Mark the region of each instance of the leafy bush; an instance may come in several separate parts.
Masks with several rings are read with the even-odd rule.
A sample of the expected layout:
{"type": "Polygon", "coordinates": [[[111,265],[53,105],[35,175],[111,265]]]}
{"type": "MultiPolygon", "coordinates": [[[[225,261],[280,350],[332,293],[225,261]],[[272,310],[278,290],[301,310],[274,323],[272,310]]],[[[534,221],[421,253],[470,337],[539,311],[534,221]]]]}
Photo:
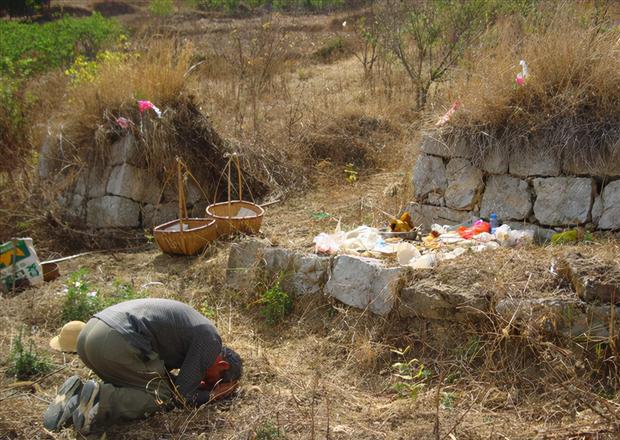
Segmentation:
{"type": "Polygon", "coordinates": [[[23,23],[12,21],[0,21],[0,73],[8,73],[12,71],[14,75],[24,77],[53,68],[65,66],[80,54],[91,58],[108,43],[112,43],[121,32],[121,27],[117,22],[103,17],[95,12],[91,17],[81,18],[65,17],[59,20],[43,24],[29,23],[23,23]]]}
{"type": "Polygon", "coordinates": [[[416,399],[420,391],[425,385],[424,381],[431,375],[430,371],[425,368],[424,364],[417,359],[406,360],[406,356],[410,349],[409,346],[402,350],[398,349],[390,350],[401,358],[401,361],[392,364],[393,374],[398,380],[393,385],[393,389],[397,392],[400,397],[408,397],[414,400],[416,399]]]}
{"type": "Polygon", "coordinates": [[[149,12],[153,15],[163,17],[171,15],[173,12],[173,0],[150,0],[148,8],[149,12]]]}
{"type": "Polygon", "coordinates": [[[32,377],[48,373],[52,368],[51,362],[45,357],[40,354],[33,348],[34,344],[31,339],[27,350],[24,345],[23,331],[20,331],[19,335],[13,339],[13,346],[9,358],[9,368],[6,374],[14,376],[19,380],[26,380],[32,377]]]}
{"type": "Polygon", "coordinates": [[[269,325],[275,325],[282,321],[292,310],[293,301],[290,295],[282,290],[278,281],[275,285],[263,293],[259,301],[261,305],[260,313],[269,325]]]}
{"type": "Polygon", "coordinates": [[[143,297],[144,295],[137,293],[131,284],[117,280],[113,282],[113,292],[109,295],[102,295],[100,291],[92,286],[87,279],[88,275],[88,271],[83,268],[71,274],[68,281],[67,293],[61,315],[64,322],[75,320],[86,321],[90,319],[94,314],[112,305],[122,302],[143,297]]]}
{"type": "Polygon", "coordinates": [[[253,438],[256,440],[275,440],[284,439],[285,437],[281,432],[279,428],[270,421],[266,421],[261,424],[256,430],[253,438]]]}
{"type": "Polygon", "coordinates": [[[67,293],[63,307],[61,317],[64,322],[75,320],[86,321],[94,314],[103,308],[103,303],[96,290],[92,288],[86,279],[88,274],[88,270],[83,268],[69,275],[67,293]]]}

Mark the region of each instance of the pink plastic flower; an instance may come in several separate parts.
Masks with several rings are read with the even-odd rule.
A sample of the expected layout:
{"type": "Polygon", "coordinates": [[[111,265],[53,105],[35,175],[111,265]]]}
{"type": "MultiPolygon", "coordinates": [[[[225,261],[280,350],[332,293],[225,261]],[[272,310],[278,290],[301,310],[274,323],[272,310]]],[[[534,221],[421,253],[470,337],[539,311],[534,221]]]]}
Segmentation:
{"type": "Polygon", "coordinates": [[[140,113],[145,113],[143,112],[150,109],[152,110],[159,116],[157,117],[161,117],[161,111],[151,102],[147,100],[139,100],[138,103],[140,113]]]}
{"type": "Polygon", "coordinates": [[[525,77],[521,74],[523,73],[518,73],[516,77],[515,81],[518,86],[522,86],[525,85],[525,77]]]}
{"type": "Polygon", "coordinates": [[[128,129],[130,124],[130,121],[126,118],[122,117],[118,117],[115,122],[116,122],[117,125],[124,129],[128,129]]]}

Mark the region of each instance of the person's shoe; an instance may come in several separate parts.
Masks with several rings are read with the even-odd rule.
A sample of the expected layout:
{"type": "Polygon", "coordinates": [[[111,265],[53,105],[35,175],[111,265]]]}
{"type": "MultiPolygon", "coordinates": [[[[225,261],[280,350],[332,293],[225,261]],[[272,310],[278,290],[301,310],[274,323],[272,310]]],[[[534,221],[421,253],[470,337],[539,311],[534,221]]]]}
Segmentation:
{"type": "Polygon", "coordinates": [[[80,392],[83,386],[81,379],[76,374],[67,379],[58,390],[55,399],[48,407],[44,414],[44,427],[51,431],[58,431],[63,427],[67,420],[67,418],[62,418],[67,409],[72,398],[77,396],[80,392]]]}
{"type": "Polygon", "coordinates": [[[98,402],[99,384],[92,380],[90,380],[85,383],[79,396],[79,401],[77,409],[72,414],[75,430],[82,434],[86,434],[90,433],[93,422],[99,407],[98,402]]]}
{"type": "Polygon", "coordinates": [[[79,393],[70,398],[59,420],[58,424],[59,428],[61,428],[68,424],[72,423],[73,421],[72,417],[79,404],[79,393]]]}

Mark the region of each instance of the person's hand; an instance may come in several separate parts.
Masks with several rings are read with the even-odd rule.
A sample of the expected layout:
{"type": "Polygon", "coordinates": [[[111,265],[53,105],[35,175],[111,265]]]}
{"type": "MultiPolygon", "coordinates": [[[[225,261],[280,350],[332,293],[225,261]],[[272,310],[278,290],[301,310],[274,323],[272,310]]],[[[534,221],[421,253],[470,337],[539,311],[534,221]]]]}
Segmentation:
{"type": "Polygon", "coordinates": [[[216,385],[211,392],[211,400],[215,401],[216,400],[220,400],[231,395],[238,386],[238,381],[233,381],[231,382],[221,382],[216,385]]]}

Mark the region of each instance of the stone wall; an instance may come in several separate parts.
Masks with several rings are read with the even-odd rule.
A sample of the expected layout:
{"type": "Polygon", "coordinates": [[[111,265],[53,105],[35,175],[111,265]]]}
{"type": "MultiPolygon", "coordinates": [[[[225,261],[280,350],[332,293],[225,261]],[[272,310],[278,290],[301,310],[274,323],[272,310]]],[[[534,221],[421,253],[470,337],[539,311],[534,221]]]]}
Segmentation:
{"type": "Polygon", "coordinates": [[[579,159],[572,155],[553,155],[542,149],[533,147],[513,148],[510,154],[498,148],[490,149],[483,158],[478,158],[474,150],[462,142],[445,142],[439,133],[427,133],[422,136],[421,153],[413,169],[413,186],[416,203],[411,204],[408,209],[417,221],[427,226],[433,223],[454,224],[465,222],[474,217],[488,218],[494,211],[502,223],[518,222],[547,227],[564,227],[585,225],[604,230],[620,230],[620,141],[607,159],[594,164],[579,159]]]}
{"type": "MultiPolygon", "coordinates": [[[[176,179],[170,179],[166,184],[154,173],[147,169],[144,157],[140,152],[134,137],[129,135],[113,144],[107,163],[102,166],[88,166],[80,171],[59,200],[65,211],[66,219],[85,227],[98,229],[107,228],[150,228],[174,219],[178,218],[178,195],[176,179]]],[[[201,191],[189,181],[186,190],[186,196],[189,216],[202,217],[207,204],[201,191]]],[[[43,149],[39,169],[39,173],[42,178],[54,176],[53,161],[47,159],[43,149]]]]}
{"type": "Polygon", "coordinates": [[[499,315],[515,326],[541,325],[553,335],[572,338],[584,336],[602,338],[609,338],[610,319],[615,319],[614,326],[620,326],[620,269],[614,259],[585,257],[579,254],[567,254],[557,261],[557,274],[571,287],[570,291],[563,291],[550,298],[546,292],[540,292],[540,297],[515,297],[499,295],[484,277],[479,282],[464,283],[460,277],[450,278],[430,270],[414,270],[410,268],[391,265],[384,260],[348,255],[322,256],[279,247],[274,247],[266,240],[251,238],[231,244],[226,275],[226,287],[239,291],[253,291],[272,285],[277,281],[285,292],[298,296],[311,295],[324,295],[352,307],[391,319],[396,318],[417,319],[429,322],[445,322],[451,324],[472,324],[489,322],[489,314],[499,315]]]}

